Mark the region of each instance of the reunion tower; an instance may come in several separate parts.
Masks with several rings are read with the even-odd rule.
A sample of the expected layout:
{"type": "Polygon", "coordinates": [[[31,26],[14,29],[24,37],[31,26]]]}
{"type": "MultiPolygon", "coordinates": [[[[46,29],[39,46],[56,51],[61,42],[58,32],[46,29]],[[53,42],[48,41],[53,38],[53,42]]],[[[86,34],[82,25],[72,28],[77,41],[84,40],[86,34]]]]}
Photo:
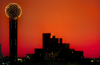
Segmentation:
{"type": "Polygon", "coordinates": [[[9,17],[9,47],[10,45],[9,49],[10,47],[9,51],[10,50],[9,52],[10,56],[9,54],[10,58],[10,63],[11,65],[15,65],[17,62],[17,29],[18,21],[18,17],[20,17],[22,13],[21,7],[17,4],[15,3],[11,3],[7,5],[5,9],[5,14],[6,12],[7,17],[9,17]]]}

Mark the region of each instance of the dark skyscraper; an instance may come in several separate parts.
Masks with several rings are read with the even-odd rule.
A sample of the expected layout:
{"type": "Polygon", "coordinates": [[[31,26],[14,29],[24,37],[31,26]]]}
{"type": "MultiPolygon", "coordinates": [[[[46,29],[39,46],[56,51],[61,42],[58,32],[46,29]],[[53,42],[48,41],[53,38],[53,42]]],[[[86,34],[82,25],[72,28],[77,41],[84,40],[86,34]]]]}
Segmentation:
{"type": "Polygon", "coordinates": [[[43,33],[43,49],[45,49],[50,48],[51,44],[51,42],[50,37],[51,33],[43,33]]]}

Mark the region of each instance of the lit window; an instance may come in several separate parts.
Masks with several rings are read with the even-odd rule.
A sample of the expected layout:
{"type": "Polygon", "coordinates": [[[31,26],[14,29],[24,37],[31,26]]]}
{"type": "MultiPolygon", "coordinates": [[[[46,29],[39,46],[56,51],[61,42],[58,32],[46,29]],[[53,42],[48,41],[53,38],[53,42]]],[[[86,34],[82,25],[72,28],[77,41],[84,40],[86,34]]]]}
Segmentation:
{"type": "Polygon", "coordinates": [[[99,60],[96,61],[99,62],[99,60]]]}
{"type": "Polygon", "coordinates": [[[18,61],[22,61],[22,59],[18,59],[18,61]]]}
{"type": "Polygon", "coordinates": [[[4,65],[6,63],[1,63],[4,65]]]}
{"type": "Polygon", "coordinates": [[[53,55],[53,51],[51,54],[53,55]]]}
{"type": "Polygon", "coordinates": [[[94,62],[92,59],[91,62],[94,62]]]}
{"type": "Polygon", "coordinates": [[[30,58],[27,54],[27,58],[30,59],[30,58]]]}

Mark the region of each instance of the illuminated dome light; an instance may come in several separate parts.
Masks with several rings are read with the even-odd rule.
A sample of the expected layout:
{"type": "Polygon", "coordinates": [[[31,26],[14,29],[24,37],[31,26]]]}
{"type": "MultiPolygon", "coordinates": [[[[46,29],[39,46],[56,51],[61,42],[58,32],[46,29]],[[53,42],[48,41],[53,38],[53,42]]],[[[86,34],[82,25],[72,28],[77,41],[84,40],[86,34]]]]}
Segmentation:
{"type": "Polygon", "coordinates": [[[10,18],[17,19],[17,17],[20,17],[22,13],[21,7],[17,4],[15,3],[10,3],[10,4],[6,6],[5,10],[6,16],[10,18]]]}

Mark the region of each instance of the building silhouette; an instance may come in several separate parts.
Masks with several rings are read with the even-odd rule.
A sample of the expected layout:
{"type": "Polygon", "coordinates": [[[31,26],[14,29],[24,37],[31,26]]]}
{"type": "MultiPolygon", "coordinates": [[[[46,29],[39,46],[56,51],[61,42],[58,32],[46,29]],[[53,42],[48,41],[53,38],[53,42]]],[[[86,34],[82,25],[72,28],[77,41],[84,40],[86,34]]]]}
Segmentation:
{"type": "MultiPolygon", "coordinates": [[[[52,65],[53,63],[53,65],[57,64],[62,65],[63,62],[63,65],[70,65],[71,63],[75,63],[79,65],[83,64],[84,65],[91,65],[98,64],[100,63],[100,59],[90,58],[84,58],[83,53],[83,51],[75,51],[74,49],[70,49],[69,47],[69,43],[62,43],[62,38],[56,38],[54,35],[51,39],[50,36],[52,34],[48,33],[43,33],[43,48],[41,49],[35,49],[35,54],[26,54],[26,57],[19,57],[17,60],[18,60],[17,65],[34,65],[34,64],[39,65],[43,65],[41,64],[45,65],[49,65],[47,64],[52,65]]],[[[13,44],[11,41],[11,49],[14,49],[10,51],[13,51],[12,54],[12,58],[10,57],[10,61],[13,60],[14,60],[13,62],[16,60],[16,54],[15,54],[14,50],[18,49],[14,46],[16,45],[15,43],[17,42],[13,41],[13,44]],[[15,57],[13,57],[14,55],[15,57]]],[[[9,58],[7,57],[6,56],[3,60],[3,64],[4,62],[6,63],[8,62],[9,64],[9,58]]],[[[14,38],[13,36],[12,35],[11,40],[12,38],[14,39],[18,39],[14,36],[14,38]]],[[[12,22],[16,22],[15,21],[17,22],[17,20],[12,20],[12,22]]],[[[17,64],[12,63],[11,65],[15,65],[17,64]]],[[[14,35],[16,33],[12,34],[14,35]]],[[[11,28],[13,28],[12,26],[11,28]]],[[[14,28],[13,30],[15,30],[14,28]]],[[[0,46],[1,48],[1,44],[0,46]]]]}
{"type": "Polygon", "coordinates": [[[0,65],[2,64],[3,58],[3,54],[1,50],[1,42],[0,45],[0,65]]]}
{"type": "Polygon", "coordinates": [[[0,46],[0,58],[2,58],[3,57],[3,53],[1,51],[1,43],[0,46]]]}
{"type": "Polygon", "coordinates": [[[74,49],[69,49],[69,43],[62,43],[62,38],[59,39],[59,38],[55,38],[55,36],[53,36],[51,39],[50,36],[51,34],[50,33],[43,33],[43,44],[46,44],[46,46],[43,47],[43,50],[45,50],[45,53],[44,54],[47,56],[48,59],[47,60],[51,59],[52,61],[79,61],[81,58],[83,58],[83,51],[76,51],[74,49]],[[58,41],[60,41],[58,42],[58,41]],[[48,40],[47,40],[48,39],[48,40]],[[60,43],[59,43],[60,42],[60,43]]]}
{"type": "Polygon", "coordinates": [[[10,39],[9,37],[10,48],[9,46],[10,50],[10,63],[13,64],[11,63],[16,63],[17,61],[17,24],[18,22],[17,21],[18,19],[9,18],[9,33],[10,37],[9,35],[10,39]]]}
{"type": "Polygon", "coordinates": [[[52,34],[49,33],[45,34],[47,35],[43,34],[43,48],[45,51],[48,47],[49,49],[51,45],[50,42],[50,35],[52,34]]]}
{"type": "MultiPolygon", "coordinates": [[[[35,54],[33,54],[32,58],[35,58],[33,60],[36,62],[44,62],[48,61],[46,62],[50,61],[48,62],[58,61],[59,63],[59,61],[74,62],[82,62],[84,57],[83,55],[83,51],[75,51],[74,49],[70,49],[69,47],[69,43],[62,43],[62,38],[55,38],[55,36],[52,36],[52,38],[50,38],[51,33],[43,33],[43,49],[35,49],[35,54]]],[[[29,56],[28,60],[30,58],[31,60],[31,56],[29,56]]]]}
{"type": "MultiPolygon", "coordinates": [[[[35,49],[35,54],[26,54],[26,57],[20,57],[17,59],[18,61],[16,64],[12,63],[10,64],[13,65],[17,65],[15,64],[20,65],[35,65],[33,64],[39,65],[43,65],[41,64],[45,65],[56,64],[62,65],[62,63],[64,63],[63,65],[70,65],[67,63],[71,62],[73,63],[74,61],[74,63],[78,62],[76,63],[82,63],[80,64],[87,65],[85,64],[89,65],[93,65],[93,62],[95,65],[95,63],[99,64],[100,60],[100,59],[86,58],[84,58],[83,53],[83,51],[75,51],[74,49],[70,49],[69,47],[69,43],[62,43],[62,38],[57,38],[54,36],[53,35],[51,39],[50,37],[51,33],[43,33],[43,48],[41,49],[37,48],[39,49],[35,49]]],[[[16,58],[17,57],[15,51],[16,53],[17,46],[15,45],[18,45],[14,43],[18,43],[12,40],[10,41],[13,41],[10,45],[11,45],[11,46],[10,50],[13,51],[10,58],[6,57],[3,59],[3,63],[9,63],[9,58],[10,60],[10,62],[15,62],[16,58]],[[14,50],[11,50],[12,49],[14,50]]],[[[14,28],[14,29],[13,28],[15,25],[16,27],[15,23],[12,24],[11,21],[13,22],[17,21],[16,22],[18,21],[16,20],[10,20],[10,24],[11,22],[10,26],[11,30],[10,28],[10,31],[13,31],[11,29],[15,30],[17,27],[14,28]]],[[[14,36],[10,35],[12,36],[10,39],[17,39],[17,38],[18,37],[14,36]]],[[[16,35],[18,34],[14,33],[13,35],[15,34],[16,35]]],[[[1,49],[1,44],[0,47],[1,49]]],[[[10,33],[11,35],[11,32],[10,33]]]]}

